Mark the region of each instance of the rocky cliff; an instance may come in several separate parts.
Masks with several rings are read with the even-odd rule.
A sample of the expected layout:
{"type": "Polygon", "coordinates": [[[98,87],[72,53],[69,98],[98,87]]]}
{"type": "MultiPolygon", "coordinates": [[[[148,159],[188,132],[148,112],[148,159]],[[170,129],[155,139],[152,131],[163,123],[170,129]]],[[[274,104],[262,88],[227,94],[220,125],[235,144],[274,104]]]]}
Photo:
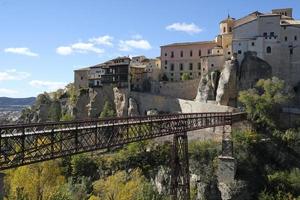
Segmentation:
{"type": "Polygon", "coordinates": [[[272,73],[272,69],[270,65],[265,61],[257,57],[255,53],[247,52],[240,65],[238,62],[233,56],[231,60],[226,61],[219,76],[217,71],[209,71],[206,75],[202,76],[202,78],[199,84],[196,100],[201,102],[214,101],[220,105],[226,105],[236,107],[237,105],[237,97],[239,91],[248,89],[253,87],[259,79],[263,79],[271,77],[272,73]]]}

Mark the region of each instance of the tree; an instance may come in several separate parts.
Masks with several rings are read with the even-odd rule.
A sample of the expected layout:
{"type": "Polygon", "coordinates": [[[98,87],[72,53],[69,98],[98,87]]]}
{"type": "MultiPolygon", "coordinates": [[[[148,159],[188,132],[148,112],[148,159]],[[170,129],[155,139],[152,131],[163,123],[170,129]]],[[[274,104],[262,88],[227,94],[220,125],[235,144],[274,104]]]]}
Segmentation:
{"type": "Polygon", "coordinates": [[[98,167],[96,163],[93,159],[89,157],[85,154],[81,154],[79,155],[73,156],[71,161],[72,171],[72,175],[75,179],[76,180],[81,177],[87,177],[92,179],[90,180],[95,180],[97,177],[97,171],[98,167]]]}
{"type": "Polygon", "coordinates": [[[100,118],[112,117],[116,116],[115,109],[114,111],[113,107],[109,101],[105,101],[105,103],[102,111],[100,115],[100,118]]]}
{"type": "Polygon", "coordinates": [[[48,199],[54,194],[55,194],[60,187],[65,184],[65,180],[61,173],[58,162],[59,161],[54,160],[20,167],[16,169],[9,171],[7,176],[8,182],[10,188],[9,199],[32,199],[37,200],[48,199]]]}
{"type": "Polygon", "coordinates": [[[239,92],[239,100],[244,106],[250,120],[256,125],[265,128],[267,127],[273,129],[277,127],[278,123],[277,124],[280,105],[287,102],[292,96],[286,89],[284,81],[277,78],[276,76],[271,79],[265,79],[267,80],[262,79],[257,82],[255,88],[239,92]]]}
{"type": "Polygon", "coordinates": [[[189,74],[187,73],[183,73],[181,77],[181,80],[185,81],[186,80],[190,80],[191,79],[189,74]]]}

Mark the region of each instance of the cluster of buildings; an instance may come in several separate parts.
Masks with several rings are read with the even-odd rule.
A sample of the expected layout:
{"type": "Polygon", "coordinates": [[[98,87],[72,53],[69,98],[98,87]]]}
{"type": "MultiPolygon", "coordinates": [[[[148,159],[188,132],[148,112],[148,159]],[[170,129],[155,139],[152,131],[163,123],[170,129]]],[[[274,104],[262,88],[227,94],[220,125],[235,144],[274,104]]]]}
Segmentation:
{"type": "Polygon", "coordinates": [[[242,18],[236,19],[229,16],[220,22],[219,27],[219,33],[214,40],[210,41],[176,43],[161,46],[161,52],[160,57],[154,59],[150,59],[143,56],[133,57],[120,57],[101,64],[82,69],[75,70],[75,88],[100,87],[104,84],[115,84],[121,87],[129,87],[133,90],[142,91],[147,91],[151,86],[151,82],[164,81],[179,81],[183,80],[183,76],[193,79],[201,78],[201,76],[212,70],[221,70],[226,60],[236,57],[241,65],[246,52],[250,52],[269,63],[272,67],[272,74],[287,81],[293,85],[297,84],[300,80],[300,21],[293,19],[291,7],[284,9],[276,9],[269,13],[253,12],[242,18]]]}

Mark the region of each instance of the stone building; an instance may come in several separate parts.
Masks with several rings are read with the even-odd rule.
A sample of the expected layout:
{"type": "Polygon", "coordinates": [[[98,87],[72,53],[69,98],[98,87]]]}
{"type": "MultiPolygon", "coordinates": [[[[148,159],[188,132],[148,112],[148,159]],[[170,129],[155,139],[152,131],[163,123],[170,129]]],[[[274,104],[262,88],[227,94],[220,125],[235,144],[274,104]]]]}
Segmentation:
{"type": "Polygon", "coordinates": [[[74,84],[76,89],[94,87],[101,87],[105,84],[116,84],[116,86],[121,87],[127,87],[128,85],[129,67],[131,59],[128,57],[119,57],[117,58],[116,58],[100,64],[85,68],[76,70],[74,72],[74,84]]]}
{"type": "Polygon", "coordinates": [[[284,80],[293,86],[299,83],[300,79],[299,72],[300,74],[300,21],[293,19],[291,7],[286,9],[278,9],[272,10],[272,13],[263,13],[256,11],[244,17],[234,21],[232,47],[233,51],[237,56],[240,65],[246,52],[252,52],[272,66],[272,75],[284,80]]]}
{"type": "Polygon", "coordinates": [[[162,74],[166,76],[169,81],[179,81],[184,73],[188,74],[191,79],[197,78],[201,76],[203,69],[200,58],[203,56],[207,56],[211,54],[213,48],[217,46],[216,41],[207,41],[203,42],[195,42],[177,43],[161,46],[161,68],[162,74]]]}
{"type": "Polygon", "coordinates": [[[178,43],[161,46],[161,61],[162,69],[161,67],[162,74],[166,75],[169,81],[179,81],[184,73],[187,73],[191,79],[200,78],[201,76],[206,74],[210,71],[217,70],[221,70],[226,60],[230,59],[232,55],[232,31],[235,19],[229,16],[220,22],[220,32],[214,41],[192,42],[182,43],[178,43]]]}
{"type": "Polygon", "coordinates": [[[150,82],[154,81],[158,81],[161,73],[160,60],[159,58],[153,59],[149,59],[144,56],[135,56],[137,57],[132,57],[132,59],[130,65],[130,75],[131,89],[137,91],[143,91],[150,90],[150,82]],[[149,86],[146,85],[148,84],[149,86]]]}

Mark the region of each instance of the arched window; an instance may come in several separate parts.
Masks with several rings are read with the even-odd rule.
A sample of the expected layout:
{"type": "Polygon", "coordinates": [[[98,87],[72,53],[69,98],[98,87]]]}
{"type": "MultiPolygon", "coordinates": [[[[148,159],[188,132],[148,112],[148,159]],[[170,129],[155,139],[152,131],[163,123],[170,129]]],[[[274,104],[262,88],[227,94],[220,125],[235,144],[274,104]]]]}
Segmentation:
{"type": "Polygon", "coordinates": [[[223,27],[223,33],[227,32],[226,31],[226,27],[223,27]]]}
{"type": "Polygon", "coordinates": [[[229,27],[229,32],[232,32],[232,27],[229,27]]]}
{"type": "Polygon", "coordinates": [[[268,46],[266,50],[268,54],[269,53],[270,55],[271,51],[272,51],[270,46],[268,46]]]}

